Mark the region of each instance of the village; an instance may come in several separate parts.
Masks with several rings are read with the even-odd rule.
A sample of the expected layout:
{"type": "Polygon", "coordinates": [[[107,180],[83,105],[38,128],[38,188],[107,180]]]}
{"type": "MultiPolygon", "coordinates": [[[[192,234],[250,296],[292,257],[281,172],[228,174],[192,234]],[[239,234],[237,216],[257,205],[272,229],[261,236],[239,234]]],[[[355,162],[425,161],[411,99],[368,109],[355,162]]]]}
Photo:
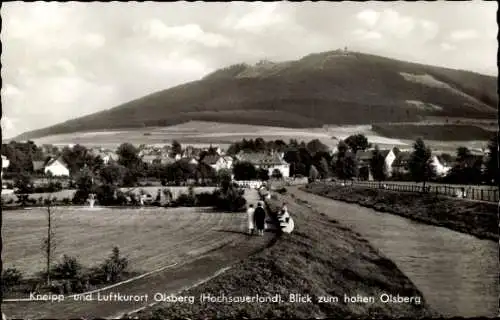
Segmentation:
{"type": "MultiPolygon", "coordinates": [[[[275,179],[290,181],[302,178],[317,179],[338,178],[344,180],[369,181],[377,180],[398,181],[414,181],[411,176],[409,165],[412,154],[412,150],[402,150],[397,147],[379,150],[377,146],[372,146],[363,135],[353,135],[342,141],[333,149],[316,139],[307,143],[290,140],[289,144],[279,140],[267,142],[260,138],[235,143],[225,150],[215,144],[204,148],[189,145],[183,146],[175,140],[169,145],[145,145],[135,146],[128,144],[123,144],[115,150],[98,147],[87,148],[80,145],[70,145],[59,148],[52,145],[36,146],[33,142],[21,143],[12,142],[2,147],[2,194],[14,193],[15,178],[22,174],[28,174],[35,184],[47,183],[47,177],[61,181],[64,187],[71,187],[72,183],[83,170],[89,169],[94,172],[115,165],[126,165],[124,158],[131,156],[137,163],[129,184],[164,185],[171,183],[187,185],[201,183],[215,184],[217,175],[220,171],[229,172],[235,182],[241,181],[242,185],[259,185],[260,182],[275,179]],[[373,172],[373,159],[375,150],[378,158],[382,159],[383,177],[373,172]]],[[[467,174],[456,183],[482,184],[485,180],[471,179],[471,171],[481,176],[486,172],[485,155],[476,154],[461,146],[456,155],[442,154],[432,152],[428,160],[433,172],[429,179],[440,179],[445,182],[454,182],[452,176],[467,174]]]]}

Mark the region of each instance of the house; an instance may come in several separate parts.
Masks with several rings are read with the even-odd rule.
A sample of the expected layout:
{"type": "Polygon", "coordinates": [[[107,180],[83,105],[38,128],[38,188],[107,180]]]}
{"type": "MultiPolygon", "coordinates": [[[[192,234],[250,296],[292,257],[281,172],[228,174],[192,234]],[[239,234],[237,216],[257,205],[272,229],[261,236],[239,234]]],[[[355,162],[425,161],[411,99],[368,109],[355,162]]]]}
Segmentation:
{"type": "Polygon", "coordinates": [[[373,180],[373,179],[370,167],[370,162],[372,158],[372,151],[368,151],[358,150],[355,155],[356,161],[357,162],[358,174],[359,179],[364,180],[373,180]]]}
{"type": "Polygon", "coordinates": [[[8,168],[10,164],[10,162],[6,156],[2,155],[1,158],[2,156],[2,166],[1,177],[3,177],[3,175],[4,169],[8,168]]]}
{"type": "Polygon", "coordinates": [[[118,161],[119,157],[115,152],[99,149],[92,149],[91,148],[90,153],[93,157],[100,157],[104,164],[106,165],[112,162],[117,161],[118,161]]]}
{"type": "Polygon", "coordinates": [[[269,176],[272,176],[274,170],[279,170],[284,178],[288,178],[290,175],[290,166],[279,154],[274,152],[268,153],[252,153],[240,152],[236,157],[238,161],[246,161],[251,163],[258,169],[264,169],[268,170],[269,176]]]}
{"type": "Polygon", "coordinates": [[[119,158],[118,155],[112,152],[105,152],[100,155],[100,156],[103,161],[104,164],[106,165],[112,162],[118,161],[119,158]]]}
{"type": "Polygon", "coordinates": [[[392,175],[399,174],[405,174],[409,172],[409,170],[408,166],[411,155],[411,153],[410,152],[402,151],[396,157],[393,162],[391,166],[392,175]]]}
{"type": "Polygon", "coordinates": [[[447,175],[451,169],[451,166],[447,165],[446,162],[444,162],[443,158],[436,155],[432,155],[431,158],[431,162],[434,167],[436,174],[438,177],[442,177],[447,175]]]}
{"type": "Polygon", "coordinates": [[[223,157],[219,155],[207,155],[200,161],[210,166],[215,170],[218,171],[222,169],[226,169],[231,170],[233,165],[233,159],[230,157],[223,157]]]}
{"type": "Polygon", "coordinates": [[[392,165],[395,160],[397,156],[396,157],[397,150],[396,152],[394,148],[387,150],[381,150],[381,153],[384,158],[385,167],[387,171],[387,175],[388,177],[392,176],[392,165]]]}
{"type": "Polygon", "coordinates": [[[69,170],[66,164],[62,158],[55,158],[51,159],[45,164],[44,171],[45,174],[51,174],[54,176],[69,176],[70,174],[69,170]]]}
{"type": "Polygon", "coordinates": [[[170,157],[166,154],[150,154],[142,156],[142,160],[144,163],[151,164],[159,164],[166,165],[171,164],[175,162],[175,159],[170,157]]]}
{"type": "Polygon", "coordinates": [[[142,158],[142,162],[147,164],[151,164],[155,163],[158,158],[158,156],[156,155],[152,155],[148,154],[146,155],[142,155],[141,160],[142,158]]]}

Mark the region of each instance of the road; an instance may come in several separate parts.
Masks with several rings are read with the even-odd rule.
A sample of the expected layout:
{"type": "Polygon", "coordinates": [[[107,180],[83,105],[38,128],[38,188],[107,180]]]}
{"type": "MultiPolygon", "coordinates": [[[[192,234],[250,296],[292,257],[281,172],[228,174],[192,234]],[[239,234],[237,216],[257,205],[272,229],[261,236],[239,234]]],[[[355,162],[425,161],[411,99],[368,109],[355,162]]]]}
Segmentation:
{"type": "MultiPolygon", "coordinates": [[[[74,297],[66,297],[62,302],[30,301],[2,302],[2,311],[10,318],[99,318],[116,317],[149,305],[155,302],[154,296],[158,293],[174,293],[205,280],[223,269],[265,247],[272,238],[272,234],[268,234],[264,237],[251,237],[246,234],[247,222],[245,213],[228,214],[199,212],[200,217],[194,221],[193,225],[184,230],[190,234],[184,234],[180,238],[178,233],[173,232],[171,237],[167,235],[154,245],[163,246],[167,254],[164,263],[165,268],[149,274],[143,277],[99,292],[100,298],[114,292],[123,295],[148,296],[147,301],[133,302],[113,301],[109,302],[97,301],[99,293],[95,292],[91,295],[93,301],[76,301],[74,297]],[[207,218],[202,215],[211,214],[207,225],[207,218]]],[[[255,203],[259,198],[256,190],[247,190],[245,196],[248,202],[255,203]]]]}
{"type": "Polygon", "coordinates": [[[495,317],[498,312],[499,281],[498,274],[498,244],[494,241],[478,239],[472,236],[441,227],[419,223],[405,218],[387,213],[382,213],[361,206],[350,204],[311,194],[294,187],[289,187],[288,191],[294,198],[307,201],[307,205],[357,232],[396,264],[401,271],[416,285],[432,308],[447,317],[495,317]]]}

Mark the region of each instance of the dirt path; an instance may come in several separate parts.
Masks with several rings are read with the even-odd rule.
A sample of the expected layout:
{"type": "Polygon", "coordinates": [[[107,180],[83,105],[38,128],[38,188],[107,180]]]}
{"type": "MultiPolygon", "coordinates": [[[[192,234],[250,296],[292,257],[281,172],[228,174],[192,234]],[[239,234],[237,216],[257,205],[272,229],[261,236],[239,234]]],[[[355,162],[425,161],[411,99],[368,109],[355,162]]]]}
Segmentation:
{"type": "MultiPolygon", "coordinates": [[[[155,302],[155,296],[159,293],[172,294],[182,289],[196,284],[212,276],[219,271],[248,256],[266,246],[272,238],[272,234],[268,234],[264,237],[249,237],[246,233],[246,217],[244,213],[229,214],[200,212],[200,219],[196,219],[194,224],[184,229],[182,236],[173,231],[170,241],[163,241],[157,244],[165,247],[167,252],[164,266],[172,266],[139,279],[91,295],[92,301],[77,301],[72,297],[66,297],[62,302],[30,301],[13,302],[3,301],[1,310],[10,318],[94,318],[115,317],[151,304],[155,302]],[[112,293],[123,295],[148,296],[137,302],[111,301],[97,301],[112,293]]],[[[254,203],[258,198],[257,192],[253,190],[245,192],[249,202],[254,203]]]]}

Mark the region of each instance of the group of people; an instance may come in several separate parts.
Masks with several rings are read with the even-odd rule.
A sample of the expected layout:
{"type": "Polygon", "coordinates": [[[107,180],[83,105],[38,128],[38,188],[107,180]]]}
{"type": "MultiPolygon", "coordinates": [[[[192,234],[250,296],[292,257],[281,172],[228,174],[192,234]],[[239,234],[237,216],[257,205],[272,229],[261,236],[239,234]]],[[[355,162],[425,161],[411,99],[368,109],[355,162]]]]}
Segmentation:
{"type": "Polygon", "coordinates": [[[263,236],[264,233],[266,213],[264,208],[262,202],[259,201],[255,209],[253,204],[250,204],[247,210],[248,220],[248,232],[251,236],[254,232],[254,228],[259,236],[263,236]]]}
{"type": "MultiPolygon", "coordinates": [[[[249,235],[253,235],[255,230],[259,236],[263,236],[265,227],[266,212],[264,208],[263,203],[259,201],[255,209],[253,204],[250,204],[247,210],[248,220],[248,231],[249,235]]],[[[284,224],[288,223],[290,216],[287,208],[286,203],[283,203],[281,208],[278,214],[278,221],[279,225],[277,229],[280,231],[284,224]]]]}

